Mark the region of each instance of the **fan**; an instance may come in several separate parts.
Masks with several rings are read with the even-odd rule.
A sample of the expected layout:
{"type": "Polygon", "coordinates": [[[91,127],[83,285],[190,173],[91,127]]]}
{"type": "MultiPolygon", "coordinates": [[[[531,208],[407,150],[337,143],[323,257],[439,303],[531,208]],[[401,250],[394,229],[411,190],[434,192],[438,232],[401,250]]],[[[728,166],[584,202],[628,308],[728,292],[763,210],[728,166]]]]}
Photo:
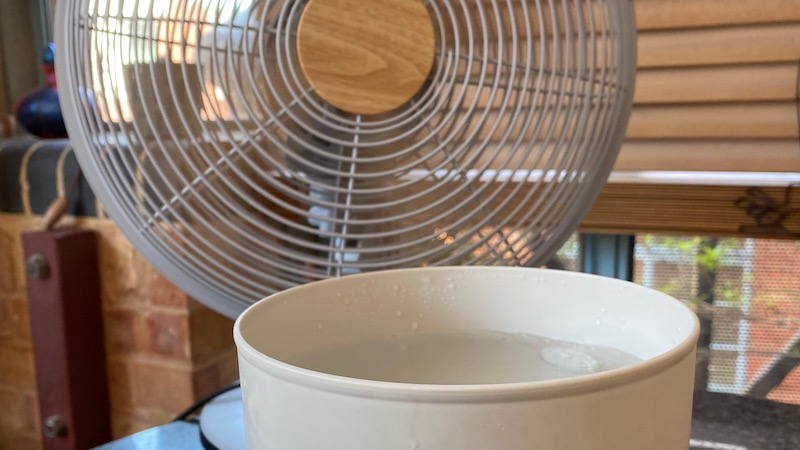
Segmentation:
{"type": "Polygon", "coordinates": [[[147,260],[185,291],[215,310],[234,317],[256,299],[297,284],[360,271],[423,265],[488,264],[539,264],[547,259],[577,226],[602,187],[616,157],[629,115],[634,75],[634,28],[629,0],[472,1],[356,0],[267,1],[234,0],[112,1],[60,1],[58,80],[69,133],[84,173],[113,220],[147,260]]]}
{"type": "Polygon", "coordinates": [[[59,5],[57,74],[67,127],[83,172],[112,219],[136,247],[160,272],[205,305],[233,318],[259,298],[296,285],[359,272],[405,267],[447,265],[539,265],[549,258],[578,226],[607,179],[622,141],[631,108],[635,66],[635,32],[632,3],[627,0],[62,0],[59,5]]]}

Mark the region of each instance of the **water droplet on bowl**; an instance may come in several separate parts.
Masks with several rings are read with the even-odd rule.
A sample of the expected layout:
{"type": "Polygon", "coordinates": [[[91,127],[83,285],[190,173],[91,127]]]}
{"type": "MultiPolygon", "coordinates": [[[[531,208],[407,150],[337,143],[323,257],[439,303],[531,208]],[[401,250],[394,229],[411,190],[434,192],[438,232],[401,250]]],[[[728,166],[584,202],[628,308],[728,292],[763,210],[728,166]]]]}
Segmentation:
{"type": "Polygon", "coordinates": [[[417,330],[419,326],[417,321],[415,320],[416,321],[412,321],[411,326],[412,330],[417,330]]]}
{"type": "Polygon", "coordinates": [[[402,316],[402,312],[399,310],[397,310],[395,314],[396,314],[397,317],[401,317],[402,316]]]}
{"type": "Polygon", "coordinates": [[[602,321],[600,318],[596,318],[595,323],[598,326],[602,325],[603,322],[602,321]]]}
{"type": "Polygon", "coordinates": [[[322,322],[318,322],[317,325],[317,330],[321,330],[325,327],[324,326],[322,322]]]}

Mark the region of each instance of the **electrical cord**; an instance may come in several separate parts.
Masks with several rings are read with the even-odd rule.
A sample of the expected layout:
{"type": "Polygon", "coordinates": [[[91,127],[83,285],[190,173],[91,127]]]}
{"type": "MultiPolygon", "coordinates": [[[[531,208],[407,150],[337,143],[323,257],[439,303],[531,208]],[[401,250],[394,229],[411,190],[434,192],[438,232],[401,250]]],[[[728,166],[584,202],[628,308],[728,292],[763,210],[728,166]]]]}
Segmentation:
{"type": "Polygon", "coordinates": [[[230,385],[204,397],[188,408],[176,416],[173,422],[186,421],[191,421],[190,418],[207,404],[216,398],[225,393],[240,387],[240,383],[238,381],[230,385]]]}

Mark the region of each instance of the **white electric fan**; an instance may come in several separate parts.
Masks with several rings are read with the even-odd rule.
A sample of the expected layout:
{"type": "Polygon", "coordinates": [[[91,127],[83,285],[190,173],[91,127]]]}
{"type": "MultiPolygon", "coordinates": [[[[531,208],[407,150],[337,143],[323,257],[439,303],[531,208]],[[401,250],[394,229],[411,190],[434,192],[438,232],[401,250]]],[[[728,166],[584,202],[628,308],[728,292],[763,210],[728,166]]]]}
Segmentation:
{"type": "Polygon", "coordinates": [[[635,67],[635,27],[631,0],[60,0],[57,18],[57,76],[66,125],[82,170],[108,213],[141,254],[179,287],[209,307],[233,318],[262,297],[295,285],[363,271],[430,265],[537,265],[547,260],[577,227],[605,183],[623,139],[631,108],[635,67]]]}

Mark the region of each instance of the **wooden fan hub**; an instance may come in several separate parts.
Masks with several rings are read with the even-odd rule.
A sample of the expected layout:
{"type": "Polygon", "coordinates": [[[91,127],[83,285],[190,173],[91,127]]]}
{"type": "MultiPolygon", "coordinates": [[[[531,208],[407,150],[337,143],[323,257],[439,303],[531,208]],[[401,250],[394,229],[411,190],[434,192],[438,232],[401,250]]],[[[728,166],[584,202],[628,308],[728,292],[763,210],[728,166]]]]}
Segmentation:
{"type": "Polygon", "coordinates": [[[298,29],[298,50],[300,63],[304,74],[318,95],[338,109],[355,114],[378,114],[393,110],[405,104],[417,94],[427,79],[433,65],[435,46],[434,26],[422,0],[310,0],[305,7],[298,29]]]}

